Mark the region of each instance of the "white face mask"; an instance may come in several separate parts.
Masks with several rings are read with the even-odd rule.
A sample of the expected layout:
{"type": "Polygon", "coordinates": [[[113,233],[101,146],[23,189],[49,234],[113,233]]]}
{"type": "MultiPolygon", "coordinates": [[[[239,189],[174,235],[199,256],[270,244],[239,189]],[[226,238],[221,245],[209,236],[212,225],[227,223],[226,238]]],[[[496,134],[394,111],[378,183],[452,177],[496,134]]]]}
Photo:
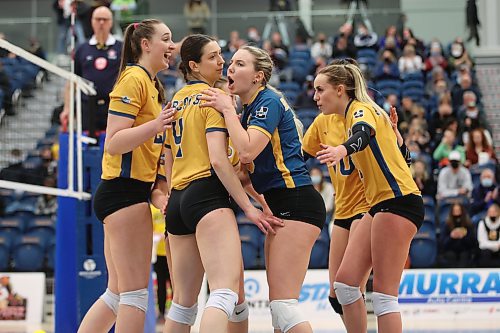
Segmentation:
{"type": "Polygon", "coordinates": [[[487,188],[492,186],[493,184],[493,179],[491,178],[484,178],[480,180],[480,182],[482,186],[487,188]]]}
{"type": "Polygon", "coordinates": [[[313,175],[315,176],[311,176],[311,180],[313,184],[313,185],[317,185],[321,183],[322,179],[322,176],[318,175],[313,175]]]}

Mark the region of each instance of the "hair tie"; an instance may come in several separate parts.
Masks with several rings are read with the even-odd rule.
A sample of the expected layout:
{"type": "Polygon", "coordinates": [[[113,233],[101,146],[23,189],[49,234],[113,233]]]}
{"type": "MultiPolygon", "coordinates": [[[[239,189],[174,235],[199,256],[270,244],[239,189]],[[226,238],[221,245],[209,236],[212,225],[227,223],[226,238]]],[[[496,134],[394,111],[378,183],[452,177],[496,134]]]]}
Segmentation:
{"type": "Polygon", "coordinates": [[[133,24],[134,30],[136,30],[140,23],[136,23],[138,22],[134,23],[133,24]]]}

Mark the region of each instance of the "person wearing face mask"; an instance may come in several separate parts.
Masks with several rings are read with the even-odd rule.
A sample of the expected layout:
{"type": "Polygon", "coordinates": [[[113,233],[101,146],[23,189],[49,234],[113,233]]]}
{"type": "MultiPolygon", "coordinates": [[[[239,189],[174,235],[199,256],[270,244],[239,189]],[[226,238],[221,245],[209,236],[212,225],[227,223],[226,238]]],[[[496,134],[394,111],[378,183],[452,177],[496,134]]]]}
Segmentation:
{"type": "Polygon", "coordinates": [[[500,230],[499,205],[496,203],[491,205],[488,209],[486,217],[480,221],[478,226],[477,237],[479,244],[480,253],[478,262],[480,267],[489,267],[496,268],[500,267],[500,230]]]}
{"type": "Polygon", "coordinates": [[[451,56],[449,57],[448,61],[451,71],[458,69],[461,65],[465,65],[470,69],[474,67],[474,63],[470,57],[464,45],[462,40],[458,39],[453,42],[451,46],[450,51],[451,56]]]}
{"type": "Polygon", "coordinates": [[[370,31],[364,24],[360,24],[358,27],[357,33],[354,38],[354,44],[358,50],[363,49],[372,49],[377,50],[378,48],[378,36],[374,31],[370,31]]]}
{"type": "Polygon", "coordinates": [[[311,180],[314,187],[321,195],[325,203],[326,212],[327,216],[327,220],[331,218],[335,207],[334,202],[335,191],[331,183],[325,181],[321,169],[317,167],[313,167],[310,171],[311,180]]]}
{"type": "Polygon", "coordinates": [[[437,198],[441,200],[446,198],[463,196],[468,197],[472,190],[472,178],[469,170],[461,165],[461,161],[463,158],[461,153],[455,150],[448,154],[449,165],[440,170],[438,181],[437,198]]]}
{"type": "Polygon", "coordinates": [[[472,216],[485,211],[489,205],[498,200],[498,194],[499,190],[495,180],[494,172],[490,169],[484,169],[481,173],[480,178],[480,182],[474,188],[472,194],[472,201],[471,208],[470,212],[472,216]]]}
{"type": "Polygon", "coordinates": [[[463,92],[463,103],[460,107],[458,111],[458,119],[460,123],[464,124],[464,130],[468,132],[473,129],[480,127],[486,127],[487,123],[486,117],[484,112],[481,107],[477,103],[477,97],[474,91],[468,90],[463,92]]]}
{"type": "Polygon", "coordinates": [[[424,70],[427,72],[432,70],[435,68],[439,67],[446,71],[448,65],[448,61],[444,58],[440,42],[435,40],[431,44],[431,46],[429,56],[425,61],[424,66],[424,70]]]}
{"type": "Polygon", "coordinates": [[[319,32],[317,36],[317,41],[312,45],[311,50],[311,57],[315,59],[320,56],[328,58],[332,53],[332,45],[326,40],[326,36],[323,32],[319,32]]]}
{"type": "Polygon", "coordinates": [[[259,47],[262,47],[262,39],[257,28],[254,26],[250,26],[247,30],[247,37],[248,43],[252,43],[259,47]]]}
{"type": "Polygon", "coordinates": [[[395,80],[399,80],[400,74],[397,62],[393,52],[389,50],[384,50],[380,59],[378,62],[374,71],[374,78],[377,80],[391,79],[395,80]]]}
{"type": "Polygon", "coordinates": [[[463,205],[458,203],[453,204],[446,222],[442,225],[440,237],[440,253],[438,261],[441,267],[452,268],[458,268],[471,267],[474,255],[477,251],[477,241],[474,228],[468,215],[463,205]]]}
{"type": "Polygon", "coordinates": [[[457,136],[455,131],[451,129],[446,129],[443,134],[441,141],[438,146],[435,150],[433,154],[433,159],[438,162],[441,167],[447,165],[450,160],[449,156],[453,150],[460,154],[460,160],[465,162],[465,152],[464,148],[456,143],[457,136]]]}
{"type": "Polygon", "coordinates": [[[489,132],[481,128],[477,128],[472,130],[469,134],[469,139],[467,143],[466,154],[466,166],[469,167],[474,166],[478,164],[483,164],[484,162],[480,161],[480,157],[486,156],[489,163],[493,162],[496,163],[498,162],[494,149],[491,144],[491,137],[488,139],[489,132]]]}

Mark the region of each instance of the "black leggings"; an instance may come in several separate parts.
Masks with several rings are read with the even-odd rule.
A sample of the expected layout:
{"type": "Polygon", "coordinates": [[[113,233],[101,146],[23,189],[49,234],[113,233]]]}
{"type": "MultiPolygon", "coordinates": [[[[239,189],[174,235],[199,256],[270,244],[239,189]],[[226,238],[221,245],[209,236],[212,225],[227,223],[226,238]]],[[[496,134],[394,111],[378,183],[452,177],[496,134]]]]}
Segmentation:
{"type": "Polygon", "coordinates": [[[157,280],[157,290],[158,306],[161,317],[165,315],[165,310],[167,291],[166,284],[169,279],[170,281],[170,276],[166,256],[157,256],[157,260],[154,264],[154,271],[156,272],[157,280]]]}

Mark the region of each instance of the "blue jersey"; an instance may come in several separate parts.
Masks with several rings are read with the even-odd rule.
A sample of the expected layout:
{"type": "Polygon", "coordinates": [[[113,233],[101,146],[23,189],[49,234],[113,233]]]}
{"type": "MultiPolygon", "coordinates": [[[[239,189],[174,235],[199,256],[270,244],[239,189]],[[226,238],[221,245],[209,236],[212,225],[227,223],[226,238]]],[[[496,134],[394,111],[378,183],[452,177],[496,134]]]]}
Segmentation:
{"type": "Polygon", "coordinates": [[[270,141],[249,167],[251,181],[257,192],[262,193],[275,188],[294,188],[312,184],[303,156],[301,146],[301,136],[297,128],[292,110],[283,97],[271,89],[262,87],[256,94],[249,104],[244,106],[242,118],[242,124],[245,129],[253,128],[266,135],[270,141]]]}

